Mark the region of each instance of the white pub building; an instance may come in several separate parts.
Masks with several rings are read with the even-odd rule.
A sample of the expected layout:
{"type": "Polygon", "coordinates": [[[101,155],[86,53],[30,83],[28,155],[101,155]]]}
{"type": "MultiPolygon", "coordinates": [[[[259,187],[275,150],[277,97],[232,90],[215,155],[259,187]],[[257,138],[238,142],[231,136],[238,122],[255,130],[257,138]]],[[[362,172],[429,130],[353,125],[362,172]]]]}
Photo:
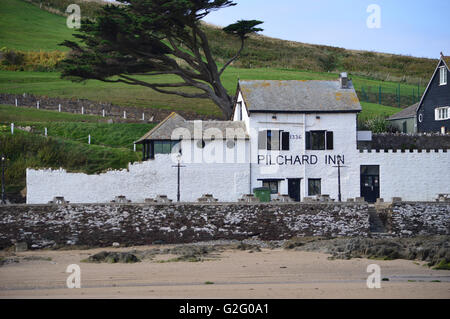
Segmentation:
{"type": "Polygon", "coordinates": [[[106,203],[121,195],[136,203],[162,195],[176,201],[179,192],[181,202],[194,202],[205,194],[210,194],[221,202],[236,202],[247,194],[252,194],[255,188],[266,187],[270,189],[273,198],[289,196],[294,202],[327,194],[332,199],[345,201],[352,198],[363,197],[370,202],[375,202],[378,197],[389,201],[392,197],[400,197],[408,201],[434,201],[438,194],[450,194],[450,153],[445,150],[372,150],[357,150],[357,139],[370,138],[370,134],[357,131],[357,117],[362,108],[351,81],[344,72],[337,81],[239,81],[233,119],[229,121],[187,121],[175,112],[135,143],[143,145],[143,162],[130,164],[127,170],[111,171],[97,175],[68,173],[64,170],[27,170],[27,204],[46,203],[59,195],[73,203],[106,203]]]}

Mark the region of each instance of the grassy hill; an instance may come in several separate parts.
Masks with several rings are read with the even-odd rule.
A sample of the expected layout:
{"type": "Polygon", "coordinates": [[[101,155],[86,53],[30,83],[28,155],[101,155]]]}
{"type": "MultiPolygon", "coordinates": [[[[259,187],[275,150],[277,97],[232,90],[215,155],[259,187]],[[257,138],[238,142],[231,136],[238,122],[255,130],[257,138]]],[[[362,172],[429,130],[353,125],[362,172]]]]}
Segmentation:
{"type": "MultiPolygon", "coordinates": [[[[368,52],[360,52],[324,46],[312,45],[269,38],[262,36],[251,36],[241,58],[224,74],[223,81],[230,94],[234,94],[237,79],[283,79],[287,80],[334,79],[338,78],[338,71],[345,70],[349,71],[361,101],[394,106],[408,106],[416,102],[422,92],[435,65],[434,60],[368,52]],[[407,81],[414,84],[399,83],[393,80],[407,81]],[[381,85],[382,93],[381,102],[378,93],[381,85]],[[420,77],[421,87],[416,87],[420,77]]],[[[10,72],[0,71],[0,92],[9,93],[31,93],[39,95],[86,98],[98,101],[107,101],[122,105],[131,105],[175,110],[186,109],[203,114],[221,115],[219,110],[208,100],[193,100],[159,94],[148,89],[117,84],[107,84],[90,80],[86,85],[60,80],[57,72],[10,72]]],[[[65,17],[42,10],[35,4],[19,0],[1,0],[0,5],[0,46],[24,50],[64,50],[57,44],[66,39],[71,39],[73,31],[67,28],[65,17]]],[[[234,53],[239,42],[215,27],[205,25],[213,50],[219,63],[224,61],[234,53]]],[[[63,9],[71,0],[49,0],[44,2],[63,9]]],[[[77,1],[84,5],[99,6],[97,2],[77,1]]],[[[83,9],[88,12],[96,11],[90,7],[83,9]]],[[[175,81],[175,77],[169,77],[164,81],[175,81]]],[[[39,0],[29,0],[37,3],[39,0]]]]}
{"type": "Polygon", "coordinates": [[[57,137],[86,144],[88,143],[88,136],[91,135],[91,144],[133,150],[133,142],[153,128],[156,124],[120,123],[107,123],[105,119],[101,117],[89,115],[74,114],[61,112],[23,108],[18,108],[14,106],[4,105],[0,105],[0,124],[7,125],[9,131],[9,124],[14,122],[15,126],[25,127],[29,126],[35,134],[44,134],[46,127],[48,136],[57,137]]]}
{"type": "MultiPolygon", "coordinates": [[[[144,87],[107,83],[92,80],[84,83],[74,83],[59,78],[59,72],[24,72],[0,71],[0,93],[22,94],[27,93],[52,97],[89,99],[95,101],[107,101],[119,105],[167,109],[173,111],[185,110],[208,115],[222,116],[221,111],[208,99],[186,99],[178,96],[161,94],[144,87]]],[[[338,74],[276,69],[242,69],[231,67],[223,74],[223,82],[230,94],[234,95],[238,79],[247,80],[257,79],[266,80],[334,80],[338,78],[338,74]]],[[[358,92],[364,87],[366,91],[371,87],[373,92],[378,92],[379,81],[354,76],[353,82],[358,92]]],[[[368,115],[384,114],[388,108],[390,115],[399,112],[400,108],[379,105],[379,113],[374,104],[379,100],[373,93],[370,101],[372,105],[368,115]]],[[[394,95],[384,92],[395,92],[399,84],[392,82],[384,82],[383,87],[383,94],[382,102],[394,95]]],[[[412,104],[414,98],[410,97],[402,97],[402,105],[406,106],[412,104]]],[[[411,92],[418,89],[412,85],[403,85],[401,89],[406,92],[411,92]]],[[[175,76],[162,76],[154,78],[156,80],[164,78],[165,82],[175,81],[175,76]]],[[[362,100],[364,112],[366,103],[362,100]]]]}
{"type": "Polygon", "coordinates": [[[0,0],[0,47],[6,47],[19,50],[30,51],[40,51],[64,50],[66,49],[57,45],[64,40],[72,38],[73,30],[67,28],[65,18],[40,9],[33,4],[17,0],[0,0]]]}
{"type": "MultiPolygon", "coordinates": [[[[244,68],[284,68],[320,72],[347,71],[357,75],[364,75],[378,80],[426,84],[437,63],[436,59],[417,58],[410,56],[397,55],[364,51],[349,50],[342,48],[320,45],[308,44],[271,38],[259,35],[250,36],[240,59],[233,66],[244,68]]],[[[66,39],[71,39],[73,31],[67,28],[65,17],[47,12],[39,9],[40,0],[27,0],[34,3],[29,3],[22,0],[1,0],[0,5],[0,47],[7,47],[20,50],[65,50],[57,44],[66,39]]],[[[212,50],[218,62],[222,63],[232,56],[238,50],[239,42],[233,37],[222,32],[220,28],[205,24],[204,27],[210,41],[212,50]]],[[[85,16],[93,15],[102,2],[98,1],[64,0],[46,0],[42,8],[53,11],[64,12],[69,3],[79,3],[85,16]]]]}
{"type": "Polygon", "coordinates": [[[26,168],[30,167],[37,168],[52,168],[57,169],[61,167],[73,172],[97,173],[111,169],[117,169],[126,168],[129,162],[139,161],[141,157],[140,148],[134,153],[132,143],[155,126],[150,124],[112,124],[104,123],[102,118],[88,115],[79,115],[40,110],[17,108],[13,106],[0,105],[0,148],[2,153],[6,154],[9,160],[6,176],[7,192],[17,192],[24,188],[26,183],[25,178],[26,168]],[[19,127],[31,126],[33,132],[25,132],[17,129],[19,127]],[[10,122],[14,122],[16,127],[14,135],[11,135],[10,122]],[[48,128],[48,137],[43,136],[44,128],[48,128]],[[91,134],[91,145],[88,144],[88,134],[91,134]]]}

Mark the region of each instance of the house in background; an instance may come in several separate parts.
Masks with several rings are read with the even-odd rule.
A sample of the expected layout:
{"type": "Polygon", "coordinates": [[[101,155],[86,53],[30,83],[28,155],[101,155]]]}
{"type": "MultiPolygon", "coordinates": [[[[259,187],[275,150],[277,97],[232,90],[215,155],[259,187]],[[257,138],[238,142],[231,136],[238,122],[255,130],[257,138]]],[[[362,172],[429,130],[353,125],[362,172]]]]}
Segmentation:
{"type": "Polygon", "coordinates": [[[445,56],[441,53],[440,60],[426,89],[419,103],[409,107],[390,117],[388,120],[403,133],[432,133],[440,133],[445,134],[450,132],[450,85],[448,81],[450,70],[450,56],[445,56]]]}
{"type": "Polygon", "coordinates": [[[412,105],[393,115],[388,118],[388,120],[393,127],[397,128],[399,132],[412,134],[417,132],[417,109],[420,103],[415,103],[417,104],[412,105]]]}

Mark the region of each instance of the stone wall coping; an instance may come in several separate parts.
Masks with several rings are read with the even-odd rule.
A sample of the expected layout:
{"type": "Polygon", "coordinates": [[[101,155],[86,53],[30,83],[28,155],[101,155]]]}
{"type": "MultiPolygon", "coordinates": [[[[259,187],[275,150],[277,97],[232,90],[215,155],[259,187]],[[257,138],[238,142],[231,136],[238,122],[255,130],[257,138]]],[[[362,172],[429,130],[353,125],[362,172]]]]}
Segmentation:
{"type": "Polygon", "coordinates": [[[391,204],[398,206],[398,205],[411,204],[428,204],[426,205],[432,204],[439,205],[446,204],[450,205],[450,202],[445,202],[427,201],[402,201],[400,202],[396,202],[391,204]]]}
{"type": "Polygon", "coordinates": [[[359,149],[360,154],[361,153],[387,153],[391,154],[396,153],[418,153],[416,154],[425,153],[447,153],[449,149],[430,149],[422,148],[420,149],[370,149],[359,149]]]}
{"type": "Polygon", "coordinates": [[[64,207],[68,206],[72,207],[83,206],[134,206],[138,207],[165,206],[264,206],[268,207],[281,206],[353,206],[368,206],[368,203],[364,202],[311,202],[306,203],[290,202],[275,202],[271,203],[251,202],[210,202],[200,203],[182,202],[180,203],[88,203],[82,204],[84,203],[53,204],[15,204],[0,206],[0,210],[4,207],[52,207],[59,206],[64,207]]]}
{"type": "MultiPolygon", "coordinates": [[[[66,206],[76,207],[79,206],[128,206],[144,207],[159,206],[230,206],[264,206],[268,207],[285,206],[309,206],[313,205],[318,206],[368,206],[369,204],[365,202],[310,202],[306,203],[302,202],[275,202],[271,203],[251,202],[220,202],[210,203],[183,202],[179,203],[72,203],[56,205],[57,204],[16,204],[0,205],[0,211],[2,208],[15,207],[43,207],[66,206]]],[[[391,206],[414,205],[418,204],[435,205],[450,205],[450,202],[422,201],[403,201],[393,203],[385,202],[391,206]]]]}

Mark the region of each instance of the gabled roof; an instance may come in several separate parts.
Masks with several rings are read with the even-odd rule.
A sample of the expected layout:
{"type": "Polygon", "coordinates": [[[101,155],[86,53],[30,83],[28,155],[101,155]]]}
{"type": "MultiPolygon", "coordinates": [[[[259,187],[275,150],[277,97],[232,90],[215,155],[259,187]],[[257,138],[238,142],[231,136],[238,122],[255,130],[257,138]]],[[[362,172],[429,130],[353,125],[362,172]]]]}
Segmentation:
{"type": "Polygon", "coordinates": [[[342,89],[339,80],[333,81],[320,81],[316,80],[306,81],[239,81],[239,87],[249,112],[361,112],[361,106],[351,81],[348,81],[348,89],[342,89]]]}
{"type": "Polygon", "coordinates": [[[184,125],[185,119],[181,116],[176,113],[171,113],[168,117],[161,122],[137,141],[136,140],[136,144],[143,142],[145,140],[171,140],[171,134],[175,128],[184,125]]]}
{"type": "Polygon", "coordinates": [[[417,109],[419,105],[419,103],[415,103],[417,104],[412,105],[393,115],[388,118],[388,120],[395,120],[411,118],[415,117],[417,112],[417,109]]]}
{"type": "MultiPolygon", "coordinates": [[[[134,143],[138,144],[145,141],[166,140],[180,140],[179,135],[174,139],[172,135],[175,129],[179,128],[183,128],[187,129],[190,135],[191,139],[194,139],[194,125],[195,121],[187,121],[181,116],[176,113],[173,113],[137,141],[134,143]]],[[[204,140],[208,140],[217,139],[218,137],[214,136],[213,128],[222,134],[223,139],[227,138],[227,129],[235,130],[235,132],[241,132],[243,133],[236,136],[232,136],[232,138],[248,140],[249,136],[244,122],[236,121],[197,121],[201,122],[202,134],[204,140]]]]}
{"type": "Polygon", "coordinates": [[[442,56],[442,59],[446,65],[448,70],[450,71],[450,56],[442,56]]]}
{"type": "Polygon", "coordinates": [[[421,106],[424,99],[428,91],[433,80],[441,65],[441,63],[445,63],[444,64],[450,72],[450,56],[444,56],[442,52],[438,63],[436,68],[422,96],[418,106],[417,108],[417,112],[421,106]]]}

